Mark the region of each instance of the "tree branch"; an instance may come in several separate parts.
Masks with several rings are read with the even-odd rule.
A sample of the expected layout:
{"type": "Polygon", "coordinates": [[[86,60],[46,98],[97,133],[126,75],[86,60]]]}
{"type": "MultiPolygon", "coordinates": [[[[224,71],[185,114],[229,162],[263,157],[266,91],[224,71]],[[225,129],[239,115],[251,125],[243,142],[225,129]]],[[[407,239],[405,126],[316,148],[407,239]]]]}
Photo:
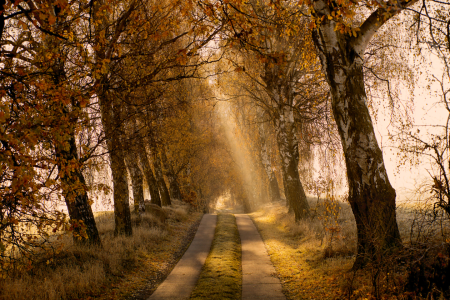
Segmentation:
{"type": "Polygon", "coordinates": [[[357,37],[353,39],[352,43],[357,51],[358,54],[362,55],[364,50],[369,42],[380,27],[384,25],[387,21],[400,12],[404,9],[418,2],[420,0],[403,0],[401,1],[399,0],[395,6],[384,3],[380,4],[380,7],[375,10],[363,23],[360,27],[360,31],[357,37]]]}

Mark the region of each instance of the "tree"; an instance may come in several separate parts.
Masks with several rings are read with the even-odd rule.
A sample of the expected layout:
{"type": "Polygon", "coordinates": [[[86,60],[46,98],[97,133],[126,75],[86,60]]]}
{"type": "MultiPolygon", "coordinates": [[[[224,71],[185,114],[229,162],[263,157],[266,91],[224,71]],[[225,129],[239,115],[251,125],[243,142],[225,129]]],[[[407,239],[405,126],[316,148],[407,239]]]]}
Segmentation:
{"type": "Polygon", "coordinates": [[[359,268],[369,261],[378,261],[386,249],[400,247],[401,243],[400,236],[396,220],[395,191],[390,184],[384,164],[382,153],[377,143],[370,115],[366,104],[367,98],[365,91],[363,70],[364,52],[369,42],[380,27],[395,15],[418,1],[389,1],[373,2],[368,6],[371,12],[366,18],[356,9],[357,4],[350,1],[335,1],[313,0],[304,2],[311,8],[313,19],[313,37],[331,92],[333,116],[336,121],[344,152],[349,188],[349,201],[356,219],[358,243],[357,250],[357,258],[354,264],[354,268],[359,268]],[[352,27],[349,22],[356,22],[357,16],[362,19],[360,26],[352,27]]]}
{"type": "Polygon", "coordinates": [[[137,119],[138,131],[143,130],[142,134],[127,137],[131,139],[143,137],[148,137],[147,141],[152,142],[148,145],[152,155],[156,179],[159,183],[162,205],[170,205],[170,200],[163,177],[159,145],[154,144],[158,137],[158,133],[150,132],[156,128],[150,123],[154,121],[159,122],[165,118],[166,94],[172,83],[187,78],[197,77],[203,65],[210,63],[208,56],[199,55],[198,51],[208,43],[217,33],[221,29],[221,24],[203,24],[202,16],[192,11],[194,3],[187,1],[182,2],[169,0],[160,2],[146,1],[142,2],[132,1],[128,3],[116,3],[112,14],[108,14],[104,3],[98,3],[96,28],[98,32],[96,43],[92,46],[96,51],[96,64],[102,66],[97,85],[99,99],[110,93],[113,97],[102,102],[114,101],[122,104],[131,112],[122,118],[122,122],[128,123],[128,117],[137,119]],[[150,116],[151,120],[145,120],[150,116]]]}
{"type": "Polygon", "coordinates": [[[175,172],[172,164],[168,159],[166,153],[165,147],[163,146],[161,154],[162,162],[166,171],[166,175],[168,179],[169,183],[169,187],[170,193],[171,198],[174,199],[181,201],[182,197],[180,189],[178,182],[177,176],[175,172]]]}
{"type": "Polygon", "coordinates": [[[311,39],[305,32],[307,27],[306,19],[302,17],[296,3],[291,1],[237,3],[225,5],[224,9],[229,20],[228,39],[233,49],[237,48],[241,52],[235,54],[238,58],[233,61],[236,67],[236,71],[244,74],[248,82],[241,80],[241,95],[246,97],[265,112],[266,119],[259,122],[271,121],[275,130],[280,158],[284,189],[287,201],[294,211],[296,220],[306,217],[309,213],[309,207],[303,185],[300,179],[298,167],[300,162],[298,122],[307,123],[326,116],[323,111],[327,93],[319,68],[318,62],[311,39]]]}
{"type": "MultiPolygon", "coordinates": [[[[133,154],[137,151],[127,151],[125,155],[125,161],[127,165],[132,181],[133,198],[134,204],[134,212],[139,216],[139,212],[145,210],[144,200],[143,181],[143,175],[138,163],[139,162],[133,154]]],[[[134,150],[133,148],[129,150],[134,150]]]]}
{"type": "Polygon", "coordinates": [[[155,175],[157,182],[159,186],[161,201],[162,206],[164,206],[171,205],[171,201],[169,191],[163,176],[163,170],[161,164],[160,154],[158,153],[156,149],[151,150],[153,161],[155,171],[155,175]]]}
{"type": "Polygon", "coordinates": [[[268,144],[268,137],[269,137],[267,133],[268,129],[268,124],[262,120],[266,119],[262,115],[260,118],[260,123],[258,124],[259,134],[260,154],[261,162],[263,166],[267,176],[269,183],[269,192],[271,201],[277,201],[281,198],[279,188],[278,181],[274,172],[271,160],[271,150],[268,144]]]}
{"type": "MultiPolygon", "coordinates": [[[[51,75],[53,83],[47,94],[50,97],[58,97],[60,93],[71,100],[57,99],[52,107],[61,119],[68,122],[59,124],[59,130],[65,132],[65,139],[59,140],[57,136],[53,141],[55,151],[56,163],[58,170],[58,174],[61,180],[61,187],[69,213],[71,226],[73,230],[75,242],[101,245],[100,238],[88,196],[86,183],[82,171],[82,162],[79,157],[76,142],[76,131],[77,123],[82,116],[83,102],[88,103],[90,99],[85,99],[90,96],[83,94],[86,90],[72,91],[66,72],[67,50],[64,51],[62,40],[45,33],[44,40],[44,46],[42,50],[46,52],[50,49],[53,57],[53,63],[45,68],[50,67],[52,71],[51,75]]],[[[64,30],[68,29],[67,24],[63,25],[68,16],[68,12],[61,4],[55,5],[54,14],[49,16],[57,18],[55,23],[50,27],[54,33],[62,34],[64,30]]],[[[88,157],[83,158],[84,162],[88,157]]]]}
{"type": "MultiPolygon", "coordinates": [[[[54,232],[66,224],[58,212],[45,209],[45,214],[41,214],[43,206],[56,205],[56,200],[60,191],[66,202],[70,217],[68,229],[72,230],[76,242],[100,245],[100,241],[87,192],[88,190],[82,171],[84,165],[90,157],[89,150],[80,157],[76,141],[77,135],[90,117],[85,109],[90,101],[90,84],[86,72],[75,67],[85,52],[83,47],[67,41],[76,29],[76,21],[83,12],[85,6],[81,3],[76,9],[63,1],[56,3],[35,3],[31,1],[20,1],[13,4],[5,5],[2,16],[6,11],[9,15],[6,24],[2,18],[3,45],[8,45],[2,51],[6,56],[2,62],[3,66],[1,80],[2,97],[1,102],[9,106],[7,111],[13,116],[9,121],[2,139],[2,149],[12,153],[15,180],[10,183],[2,180],[2,185],[11,187],[24,175],[29,177],[21,183],[23,191],[21,197],[12,202],[16,214],[30,215],[26,222],[37,225],[39,234],[46,240],[48,227],[55,226],[54,232]],[[13,141],[21,138],[24,134],[28,136],[26,156],[34,159],[27,161],[31,164],[24,169],[23,151],[16,148],[19,144],[13,141]],[[49,219],[43,224],[39,224],[40,217],[49,219]],[[28,118],[25,125],[20,119],[28,118]]],[[[24,238],[18,248],[31,243],[32,239],[24,238]]],[[[14,214],[8,218],[0,217],[7,222],[14,214]]],[[[6,173],[13,171],[7,166],[6,173]]]]}
{"type": "Polygon", "coordinates": [[[149,189],[150,194],[152,203],[157,205],[161,207],[161,200],[160,196],[157,182],[150,164],[146,149],[142,140],[138,140],[138,152],[140,160],[142,165],[149,189]]]}
{"type": "Polygon", "coordinates": [[[415,45],[415,58],[420,64],[429,59],[431,53],[434,59],[438,59],[440,63],[430,70],[422,69],[420,74],[426,74],[428,83],[426,86],[429,91],[438,90],[437,94],[440,99],[433,104],[447,112],[447,117],[442,120],[434,117],[431,124],[417,125],[409,120],[402,120],[397,127],[397,131],[389,136],[395,143],[396,147],[400,152],[400,167],[408,163],[413,165],[421,163],[428,158],[430,162],[430,168],[426,170],[430,176],[429,180],[421,187],[421,192],[427,192],[424,197],[433,199],[435,217],[439,209],[444,211],[450,218],[450,166],[449,162],[450,146],[450,85],[450,46],[448,38],[450,37],[450,24],[444,16],[450,12],[450,4],[435,2],[430,2],[429,4],[423,3],[421,8],[415,12],[416,16],[409,25],[412,41],[415,45]]]}

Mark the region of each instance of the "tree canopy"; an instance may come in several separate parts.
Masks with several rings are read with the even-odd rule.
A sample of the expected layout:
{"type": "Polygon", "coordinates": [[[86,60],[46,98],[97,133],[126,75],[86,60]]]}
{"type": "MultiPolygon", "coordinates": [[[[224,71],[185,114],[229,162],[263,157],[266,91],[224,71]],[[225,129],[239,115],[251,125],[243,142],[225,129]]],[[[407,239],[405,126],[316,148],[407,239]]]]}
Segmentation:
{"type": "MultiPolygon", "coordinates": [[[[259,204],[284,198],[298,222],[312,216],[306,193],[316,194],[321,190],[334,190],[338,172],[317,171],[313,167],[343,169],[348,187],[348,197],[358,228],[358,250],[355,269],[376,260],[387,251],[402,247],[396,220],[396,193],[389,180],[382,151],[374,129],[376,98],[385,99],[391,109],[399,105],[400,84],[414,88],[414,70],[407,65],[408,55],[429,51],[438,56],[444,67],[443,75],[436,79],[441,87],[441,102],[448,111],[448,94],[450,37],[449,4],[444,1],[388,0],[300,0],[228,1],[135,0],[67,1],[1,0],[0,22],[0,267],[8,269],[18,254],[32,260],[33,248],[46,246],[53,233],[70,230],[76,243],[102,247],[91,206],[99,194],[112,198],[115,216],[115,235],[132,235],[131,214],[144,211],[146,199],[159,206],[167,206],[178,199],[206,212],[216,197],[228,194],[247,211],[255,210],[259,204]],[[414,42],[397,38],[393,26],[383,30],[393,22],[407,22],[414,42]]],[[[432,190],[437,196],[439,206],[449,211],[448,156],[448,119],[444,133],[427,142],[411,131],[401,133],[403,152],[422,152],[433,150],[439,173],[433,176],[432,190]],[[421,144],[407,144],[404,139],[421,144]]],[[[399,121],[411,122],[408,116],[397,114],[399,121]]]]}

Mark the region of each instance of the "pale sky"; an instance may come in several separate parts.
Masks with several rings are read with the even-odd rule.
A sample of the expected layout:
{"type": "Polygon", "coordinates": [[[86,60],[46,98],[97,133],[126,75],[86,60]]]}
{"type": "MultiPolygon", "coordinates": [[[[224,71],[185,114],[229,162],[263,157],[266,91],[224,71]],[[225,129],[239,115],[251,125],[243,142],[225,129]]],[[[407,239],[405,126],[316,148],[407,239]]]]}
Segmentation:
{"type": "MultiPolygon", "coordinates": [[[[421,164],[416,167],[407,166],[401,167],[399,171],[397,167],[399,160],[396,155],[398,151],[391,147],[388,138],[388,127],[392,132],[389,122],[389,112],[380,107],[380,114],[378,120],[374,125],[379,144],[383,146],[383,153],[386,167],[391,183],[397,191],[397,196],[398,200],[405,200],[407,193],[415,189],[420,182],[430,177],[427,171],[430,169],[429,161],[425,156],[421,160],[421,164]]],[[[439,99],[440,86],[436,83],[430,85],[430,89],[427,89],[429,82],[426,78],[428,75],[433,74],[439,78],[442,74],[443,70],[442,65],[438,59],[430,55],[427,59],[427,63],[421,65],[423,73],[418,80],[415,86],[414,95],[414,112],[413,116],[415,125],[445,125],[448,115],[443,105],[438,103],[439,99]]],[[[409,91],[403,90],[401,97],[405,98],[409,97],[409,91]]],[[[419,127],[423,133],[421,136],[426,138],[426,128],[419,127]]]]}

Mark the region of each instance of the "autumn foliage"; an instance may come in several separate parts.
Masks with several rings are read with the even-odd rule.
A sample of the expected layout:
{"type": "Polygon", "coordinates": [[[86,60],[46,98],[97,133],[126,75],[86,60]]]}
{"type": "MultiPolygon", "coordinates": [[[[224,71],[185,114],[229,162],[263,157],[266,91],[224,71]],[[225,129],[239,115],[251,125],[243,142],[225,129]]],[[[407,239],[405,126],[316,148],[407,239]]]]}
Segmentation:
{"type": "MultiPolygon", "coordinates": [[[[104,247],[104,237],[98,229],[93,209],[114,208],[114,238],[132,237],[140,224],[145,222],[145,200],[170,211],[175,203],[188,203],[190,211],[209,212],[218,198],[226,195],[234,206],[247,212],[255,211],[263,204],[286,200],[286,206],[297,224],[314,220],[321,224],[328,239],[328,257],[333,257],[335,241],[341,239],[344,228],[339,222],[340,208],[334,189],[343,189],[356,221],[356,270],[369,266],[377,271],[388,255],[396,255],[405,249],[396,216],[396,191],[389,180],[382,145],[378,142],[374,123],[379,113],[377,103],[385,100],[398,127],[397,139],[405,160],[411,155],[427,155],[433,158],[432,166],[437,169],[426,186],[432,194],[434,213],[449,212],[448,121],[439,134],[424,137],[414,130],[407,106],[403,117],[400,107],[401,82],[413,88],[414,67],[406,66],[410,52],[418,58],[426,50],[440,60],[444,74],[429,80],[439,83],[441,102],[449,112],[448,96],[450,33],[448,20],[449,5],[444,1],[382,0],[282,0],[245,1],[239,0],[101,0],[97,1],[37,0],[0,1],[0,270],[11,276],[32,271],[41,254],[59,254],[63,246],[54,246],[67,235],[76,247],[104,247]],[[395,39],[398,45],[391,45],[392,33],[382,28],[383,24],[399,25],[409,21],[408,36],[415,36],[415,42],[409,41],[408,51],[398,55],[397,47],[406,47],[407,39],[395,39]],[[313,193],[319,201],[325,193],[328,199],[313,208],[307,200],[307,193],[313,193]]],[[[448,270],[448,241],[444,241],[437,260],[417,265],[418,271],[410,269],[408,286],[424,289],[426,279],[438,286],[437,277],[448,270]],[[428,266],[436,266],[438,273],[431,272],[428,266]]]]}

